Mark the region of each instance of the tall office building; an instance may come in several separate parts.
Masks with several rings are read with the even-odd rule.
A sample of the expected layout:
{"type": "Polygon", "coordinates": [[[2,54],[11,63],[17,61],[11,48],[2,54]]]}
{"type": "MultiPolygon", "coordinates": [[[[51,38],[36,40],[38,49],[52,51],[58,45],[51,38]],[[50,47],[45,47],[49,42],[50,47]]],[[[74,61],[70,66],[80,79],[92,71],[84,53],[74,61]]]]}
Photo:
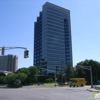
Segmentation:
{"type": "Polygon", "coordinates": [[[18,67],[18,57],[13,55],[3,55],[5,56],[0,56],[0,70],[5,71],[9,71],[13,72],[17,71],[18,67]]]}
{"type": "Polygon", "coordinates": [[[72,56],[72,47],[71,32],[70,15],[70,11],[66,9],[50,3],[48,2],[46,2],[43,6],[41,11],[39,17],[37,17],[37,21],[35,22],[34,33],[34,65],[38,67],[41,67],[54,70],[56,69],[56,65],[58,68],[65,67],[69,62],[72,66],[73,65],[72,56]]]}

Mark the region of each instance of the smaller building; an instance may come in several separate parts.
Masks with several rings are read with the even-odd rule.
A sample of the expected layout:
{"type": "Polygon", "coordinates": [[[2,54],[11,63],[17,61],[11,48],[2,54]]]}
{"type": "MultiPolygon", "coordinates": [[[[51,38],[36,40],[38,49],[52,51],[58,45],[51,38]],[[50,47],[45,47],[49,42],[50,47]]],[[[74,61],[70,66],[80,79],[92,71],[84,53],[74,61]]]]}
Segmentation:
{"type": "Polygon", "coordinates": [[[0,56],[0,70],[5,71],[16,72],[18,68],[18,57],[15,55],[9,55],[11,54],[8,55],[0,56]]]}

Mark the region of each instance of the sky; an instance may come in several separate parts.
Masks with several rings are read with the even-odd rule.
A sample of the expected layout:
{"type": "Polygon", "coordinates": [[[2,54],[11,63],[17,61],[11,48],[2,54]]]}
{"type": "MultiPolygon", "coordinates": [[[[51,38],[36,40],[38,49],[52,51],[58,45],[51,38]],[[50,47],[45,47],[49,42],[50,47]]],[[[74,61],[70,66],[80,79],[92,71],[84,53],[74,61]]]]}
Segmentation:
{"type": "Polygon", "coordinates": [[[0,0],[0,47],[4,47],[2,46],[9,47],[24,47],[28,49],[29,51],[29,58],[25,59],[24,56],[24,49],[15,49],[7,50],[5,51],[5,55],[11,54],[19,56],[18,57],[18,68],[33,66],[33,60],[34,60],[33,56],[34,34],[34,23],[39,15],[39,12],[42,11],[42,5],[46,3],[47,2],[49,2],[57,5],[70,10],[71,22],[71,26],[72,42],[73,62],[73,66],[75,66],[78,62],[83,61],[86,59],[92,59],[97,61],[100,62],[100,45],[99,47],[100,39],[100,0],[0,0]]]}

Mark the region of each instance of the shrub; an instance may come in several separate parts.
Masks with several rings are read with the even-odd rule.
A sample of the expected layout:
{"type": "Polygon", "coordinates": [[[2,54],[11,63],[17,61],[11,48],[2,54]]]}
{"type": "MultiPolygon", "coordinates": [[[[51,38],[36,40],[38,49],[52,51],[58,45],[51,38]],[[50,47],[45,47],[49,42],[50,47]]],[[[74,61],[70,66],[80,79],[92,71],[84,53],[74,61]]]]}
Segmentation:
{"type": "Polygon", "coordinates": [[[45,82],[49,83],[53,82],[53,79],[51,78],[45,80],[47,81],[45,82]]]}

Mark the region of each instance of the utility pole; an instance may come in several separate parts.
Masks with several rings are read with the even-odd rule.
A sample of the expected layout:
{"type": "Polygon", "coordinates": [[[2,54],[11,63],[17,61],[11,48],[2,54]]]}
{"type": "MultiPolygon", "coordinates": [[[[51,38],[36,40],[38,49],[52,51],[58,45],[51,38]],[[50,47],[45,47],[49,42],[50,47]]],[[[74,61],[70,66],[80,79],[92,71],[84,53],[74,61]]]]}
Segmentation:
{"type": "Polygon", "coordinates": [[[97,68],[96,71],[96,83],[98,81],[97,72],[97,68]]]}
{"type": "Polygon", "coordinates": [[[84,69],[90,70],[90,74],[91,82],[91,88],[93,88],[93,84],[92,71],[92,67],[90,66],[83,66],[77,65],[84,69]]]}
{"type": "Polygon", "coordinates": [[[93,88],[93,83],[92,72],[92,67],[90,65],[90,69],[91,81],[91,88],[93,88]]]}
{"type": "Polygon", "coordinates": [[[61,84],[63,87],[63,75],[62,70],[62,66],[63,60],[61,63],[61,84]]]}
{"type": "Polygon", "coordinates": [[[56,86],[56,71],[55,73],[55,88],[56,86]]]}
{"type": "Polygon", "coordinates": [[[61,68],[61,84],[63,87],[63,78],[62,67],[61,68]]]}

